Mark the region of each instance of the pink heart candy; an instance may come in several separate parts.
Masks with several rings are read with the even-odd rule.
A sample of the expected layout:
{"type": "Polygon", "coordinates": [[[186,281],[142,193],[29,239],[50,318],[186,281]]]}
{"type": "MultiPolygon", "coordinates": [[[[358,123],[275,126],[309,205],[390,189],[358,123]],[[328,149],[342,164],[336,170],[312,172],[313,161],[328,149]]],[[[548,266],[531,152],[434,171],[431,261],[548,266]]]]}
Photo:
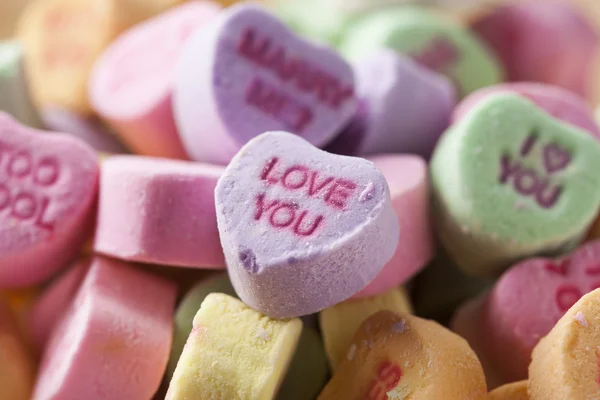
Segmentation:
{"type": "Polygon", "coordinates": [[[195,33],[184,47],[178,68],[173,97],[176,122],[187,152],[194,160],[226,164],[246,142],[266,131],[285,130],[296,134],[318,147],[325,145],[350,121],[357,108],[357,100],[354,93],[354,79],[351,67],[333,50],[301,39],[261,6],[242,4],[226,9],[209,26],[195,33]]]}
{"type": "Polygon", "coordinates": [[[38,283],[48,278],[77,255],[94,220],[93,211],[97,192],[98,178],[97,154],[85,144],[72,136],[55,134],[51,135],[20,125],[6,114],[0,112],[0,287],[22,286],[38,283]]]}
{"type": "Polygon", "coordinates": [[[298,136],[283,132],[268,132],[250,141],[234,158],[220,179],[215,190],[218,226],[230,277],[238,295],[248,305],[268,315],[278,318],[293,317],[314,313],[348,298],[360,290],[380,272],[384,265],[393,255],[398,242],[398,221],[391,204],[389,188],[384,177],[374,164],[364,159],[334,155],[317,149],[298,136]]]}

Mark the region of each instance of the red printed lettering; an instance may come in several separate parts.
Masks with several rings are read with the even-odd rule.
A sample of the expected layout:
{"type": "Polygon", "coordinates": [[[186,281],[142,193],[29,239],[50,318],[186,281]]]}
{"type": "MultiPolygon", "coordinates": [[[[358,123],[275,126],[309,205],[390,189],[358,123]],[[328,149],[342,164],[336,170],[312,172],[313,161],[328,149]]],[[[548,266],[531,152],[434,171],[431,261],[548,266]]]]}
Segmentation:
{"type": "Polygon", "coordinates": [[[14,154],[11,158],[8,164],[6,169],[9,177],[18,178],[22,178],[26,176],[31,173],[32,167],[32,159],[28,152],[21,151],[14,154]]]}
{"type": "Polygon", "coordinates": [[[325,218],[321,215],[314,217],[312,222],[304,224],[304,219],[308,213],[307,211],[302,211],[296,222],[294,226],[294,233],[300,236],[309,236],[313,235],[325,218]]]}
{"type": "Polygon", "coordinates": [[[269,176],[271,172],[278,162],[280,158],[274,157],[267,161],[267,163],[263,168],[261,174],[261,180],[267,181],[269,183],[277,183],[278,179],[269,176]]]}
{"type": "Polygon", "coordinates": [[[544,266],[546,270],[566,277],[568,272],[568,269],[570,265],[570,261],[566,259],[559,262],[561,263],[557,265],[553,264],[555,263],[549,262],[544,266]]]}
{"type": "Polygon", "coordinates": [[[573,286],[567,285],[563,285],[557,290],[555,298],[558,308],[561,312],[565,312],[569,310],[583,295],[579,289],[573,286]]]}
{"type": "Polygon", "coordinates": [[[268,211],[275,207],[279,204],[279,200],[274,200],[269,203],[265,206],[264,201],[265,203],[265,197],[266,197],[264,193],[260,193],[256,198],[256,208],[254,216],[255,220],[260,220],[263,214],[268,211]]]}
{"type": "Polygon", "coordinates": [[[318,179],[318,171],[313,171],[310,178],[310,183],[308,191],[309,196],[313,196],[318,195],[320,191],[333,182],[334,178],[332,177],[327,177],[323,179],[319,184],[318,179]]]}
{"type": "Polygon", "coordinates": [[[294,165],[286,170],[283,176],[282,183],[285,188],[293,190],[298,189],[304,186],[308,180],[308,176],[309,172],[308,168],[300,165],[294,165]]]}
{"type": "Polygon", "coordinates": [[[35,170],[33,178],[34,183],[41,186],[51,186],[56,183],[59,177],[59,165],[57,160],[53,158],[43,158],[38,164],[35,170]]]}
{"type": "Polygon", "coordinates": [[[46,212],[49,205],[49,200],[47,197],[43,197],[41,201],[40,211],[37,215],[35,222],[35,225],[42,229],[50,231],[53,231],[54,227],[54,225],[55,224],[44,221],[46,212]]]}
{"type": "Polygon", "coordinates": [[[344,209],[346,208],[346,203],[348,199],[352,194],[357,187],[355,183],[351,181],[343,179],[337,179],[334,184],[326,194],[325,201],[330,204],[337,208],[344,209]]]}
{"type": "Polygon", "coordinates": [[[289,203],[285,203],[277,206],[273,211],[270,216],[269,221],[272,226],[278,228],[284,228],[290,226],[294,221],[296,217],[296,210],[298,207],[289,203]]]}
{"type": "Polygon", "coordinates": [[[268,61],[267,55],[271,47],[271,40],[265,37],[260,40],[256,38],[257,34],[253,28],[247,28],[243,33],[240,41],[238,44],[238,53],[248,59],[259,65],[263,66],[267,65],[268,61]]]}
{"type": "Polygon", "coordinates": [[[367,394],[366,400],[387,400],[387,393],[397,387],[402,377],[402,371],[399,365],[386,360],[380,364],[378,368],[376,378],[371,381],[367,394]]]}

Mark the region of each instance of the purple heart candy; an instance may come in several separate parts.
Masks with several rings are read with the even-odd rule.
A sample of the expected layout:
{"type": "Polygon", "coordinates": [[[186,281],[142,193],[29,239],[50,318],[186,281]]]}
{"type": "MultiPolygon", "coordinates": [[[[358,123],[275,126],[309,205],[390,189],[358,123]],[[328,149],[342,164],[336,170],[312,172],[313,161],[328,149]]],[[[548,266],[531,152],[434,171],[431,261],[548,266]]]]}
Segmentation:
{"type": "Polygon", "coordinates": [[[250,141],[233,159],[218,182],[215,192],[218,226],[231,280],[237,293],[245,303],[267,315],[278,318],[294,317],[313,313],[347,299],[367,285],[380,271],[393,254],[397,245],[399,232],[398,221],[392,208],[389,189],[385,178],[372,162],[359,158],[334,155],[317,149],[298,136],[283,132],[268,132],[250,141]]]}
{"type": "Polygon", "coordinates": [[[244,4],[232,7],[224,11],[209,25],[195,33],[184,47],[176,73],[173,102],[177,125],[188,153],[194,160],[226,164],[245,143],[265,131],[283,130],[295,133],[316,146],[324,146],[348,123],[356,111],[357,101],[354,92],[354,80],[352,68],[331,49],[301,39],[262,7],[244,4]]]}

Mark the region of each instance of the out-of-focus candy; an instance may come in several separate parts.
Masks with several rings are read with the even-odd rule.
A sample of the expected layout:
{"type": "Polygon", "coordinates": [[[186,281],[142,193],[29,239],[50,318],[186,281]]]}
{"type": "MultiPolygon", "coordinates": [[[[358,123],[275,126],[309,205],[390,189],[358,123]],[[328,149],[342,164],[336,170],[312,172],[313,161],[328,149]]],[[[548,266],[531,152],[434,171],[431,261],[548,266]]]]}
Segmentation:
{"type": "Polygon", "coordinates": [[[149,399],[157,391],[167,363],[172,333],[172,315],[175,299],[175,287],[171,283],[117,261],[100,258],[95,258],[76,297],[52,334],[44,355],[32,400],[53,399],[86,399],[103,400],[126,399],[149,399]]]}
{"type": "Polygon", "coordinates": [[[200,29],[216,17],[221,8],[217,3],[209,1],[192,1],[183,4],[132,28],[123,34],[107,48],[97,61],[91,75],[89,95],[94,110],[108,122],[131,149],[140,154],[185,159],[187,156],[178,134],[172,112],[172,89],[175,77],[175,69],[181,49],[194,30],[200,29]]]}
{"type": "Polygon", "coordinates": [[[448,127],[451,113],[455,103],[455,90],[451,82],[443,76],[435,73],[390,49],[382,49],[354,64],[357,93],[361,101],[357,115],[335,140],[326,147],[327,151],[348,155],[363,155],[398,152],[405,153],[415,153],[428,158],[443,131],[448,127]]]}
{"type": "Polygon", "coordinates": [[[113,156],[101,165],[100,194],[94,251],[125,260],[156,264],[200,268],[224,268],[224,260],[216,220],[214,190],[223,169],[217,166],[180,161],[138,156],[113,156]]]}
{"type": "Polygon", "coordinates": [[[0,249],[0,287],[24,286],[38,283],[48,278],[77,255],[86,238],[86,234],[94,220],[93,210],[96,198],[98,179],[97,155],[83,142],[66,135],[50,134],[22,126],[5,114],[0,113],[0,249]]]}
{"type": "Polygon", "coordinates": [[[266,131],[286,130],[297,134],[315,146],[324,146],[348,123],[355,113],[357,106],[352,68],[331,49],[311,43],[295,35],[281,22],[262,8],[255,5],[238,5],[224,11],[209,26],[196,32],[184,47],[178,68],[173,97],[176,122],[187,152],[194,160],[227,164],[245,143],[266,131]]]}
{"type": "Polygon", "coordinates": [[[444,134],[437,147],[431,163],[431,173],[433,196],[433,213],[440,238],[451,256],[464,271],[470,274],[485,276],[498,274],[517,260],[539,254],[560,254],[574,248],[583,237],[596,216],[600,202],[600,176],[596,173],[600,168],[600,143],[587,132],[557,120],[524,98],[513,94],[496,94],[483,100],[468,114],[444,134]]]}
{"type": "Polygon", "coordinates": [[[249,308],[239,300],[224,294],[212,293],[207,296],[193,321],[193,328],[180,358],[169,387],[166,400],[202,399],[227,400],[231,399],[266,400],[273,399],[291,360],[302,329],[302,323],[299,319],[283,320],[272,319],[249,308]]]}
{"type": "Polygon", "coordinates": [[[20,20],[18,37],[24,45],[27,76],[35,103],[41,108],[48,106],[54,106],[87,115],[92,112],[88,99],[87,88],[90,71],[98,55],[122,32],[131,26],[178,3],[183,0],[150,0],[146,1],[130,0],[34,0],[29,3],[20,20]]]}
{"type": "Polygon", "coordinates": [[[593,87],[590,80],[599,71],[593,71],[593,59],[600,43],[598,34],[587,20],[585,15],[579,12],[572,2],[555,0],[537,1],[528,1],[510,2],[492,9],[472,22],[472,30],[494,50],[505,66],[508,79],[512,81],[537,81],[561,86],[585,97],[590,97],[593,87]]]}
{"type": "Polygon", "coordinates": [[[532,360],[529,370],[529,391],[530,400],[593,399],[598,397],[600,390],[600,289],[596,290],[582,297],[560,320],[548,335],[542,339],[533,351],[532,360]]]}
{"type": "Polygon", "coordinates": [[[266,314],[277,318],[298,316],[314,313],[348,298],[366,286],[392,257],[398,242],[398,221],[392,207],[388,185],[384,177],[374,164],[364,159],[334,155],[317,149],[298,136],[283,132],[268,132],[250,141],[234,158],[220,179],[215,190],[218,226],[230,277],[238,295],[248,305],[266,314]]]}
{"type": "Polygon", "coordinates": [[[435,245],[430,223],[429,206],[429,187],[427,165],[420,157],[411,155],[381,155],[368,159],[382,172],[388,183],[393,207],[397,217],[402,240],[398,244],[395,253],[382,270],[370,283],[353,297],[357,298],[374,295],[383,292],[406,282],[427,264],[433,256],[435,251],[435,245]]]}
{"type": "Polygon", "coordinates": [[[422,400],[459,399],[487,400],[487,392],[484,374],[477,358],[464,340],[436,323],[408,315],[401,315],[388,311],[380,311],[366,320],[355,334],[345,357],[331,380],[317,399],[322,400],[359,399],[377,400],[413,398],[422,400]]]}
{"type": "Polygon", "coordinates": [[[411,313],[412,309],[408,296],[405,290],[401,288],[393,288],[386,292],[376,296],[359,299],[354,299],[348,300],[323,310],[319,315],[320,326],[329,362],[333,370],[336,370],[339,365],[343,360],[352,342],[353,336],[362,323],[372,315],[379,311],[388,310],[402,314],[411,313]]]}
{"type": "Polygon", "coordinates": [[[490,51],[467,30],[452,21],[425,9],[414,7],[396,7],[375,12],[365,16],[355,23],[349,31],[340,47],[343,54],[353,61],[369,55],[375,48],[388,47],[408,55],[419,63],[437,72],[445,75],[454,82],[459,98],[480,88],[501,82],[502,70],[490,51]]]}
{"type": "Polygon", "coordinates": [[[5,42],[0,42],[0,110],[10,114],[22,123],[29,126],[39,128],[41,124],[38,114],[31,101],[26,81],[24,75],[22,59],[22,46],[16,41],[7,41],[5,42]]]}
{"type": "Polygon", "coordinates": [[[529,400],[528,389],[528,381],[525,380],[504,385],[494,390],[489,393],[489,400],[529,400]]]}

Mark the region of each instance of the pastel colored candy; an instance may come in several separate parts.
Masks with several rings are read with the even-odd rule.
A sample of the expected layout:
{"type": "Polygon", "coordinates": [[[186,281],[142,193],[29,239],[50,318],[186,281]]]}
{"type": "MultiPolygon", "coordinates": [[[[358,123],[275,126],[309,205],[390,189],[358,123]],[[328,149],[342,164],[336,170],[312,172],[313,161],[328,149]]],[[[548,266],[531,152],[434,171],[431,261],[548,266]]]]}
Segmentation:
{"type": "Polygon", "coordinates": [[[514,93],[523,96],[554,117],[562,121],[573,125],[589,132],[595,137],[600,140],[600,129],[594,118],[592,111],[586,101],[578,95],[574,93],[557,86],[547,84],[531,82],[518,82],[492,86],[478,90],[462,101],[455,109],[452,118],[454,122],[458,121],[466,115],[482,100],[494,94],[503,93],[514,93]]]}
{"type": "Polygon", "coordinates": [[[320,326],[328,359],[333,371],[337,370],[338,366],[342,363],[351,344],[353,336],[362,323],[372,315],[379,311],[388,310],[403,314],[412,313],[412,308],[408,295],[404,289],[400,288],[394,288],[376,296],[359,299],[351,299],[325,309],[319,313],[320,326]]]}
{"type": "Polygon", "coordinates": [[[43,350],[54,328],[74,298],[89,268],[89,260],[79,262],[68,271],[51,283],[33,305],[29,313],[28,324],[28,330],[36,347],[39,352],[43,350]]]}
{"type": "Polygon", "coordinates": [[[570,2],[551,0],[543,2],[535,1],[512,2],[492,9],[472,22],[471,29],[494,50],[505,66],[508,80],[513,81],[535,81],[558,85],[586,97],[590,96],[594,85],[590,85],[593,74],[598,73],[592,70],[594,56],[600,43],[597,32],[583,14],[570,2]]]}
{"type": "Polygon", "coordinates": [[[382,173],[388,182],[393,208],[397,217],[402,239],[399,243],[394,254],[375,279],[353,297],[358,298],[378,294],[404,283],[427,265],[434,255],[435,247],[429,214],[429,188],[427,164],[424,160],[417,156],[409,155],[380,155],[369,158],[382,173]]]}
{"type": "Polygon", "coordinates": [[[32,400],[85,398],[91,400],[126,399],[149,399],[157,391],[167,363],[172,333],[171,319],[175,300],[175,287],[169,282],[115,260],[95,257],[77,295],[53,332],[43,357],[32,400]]]}
{"type": "Polygon", "coordinates": [[[223,171],[221,167],[189,162],[137,156],[114,156],[103,162],[101,172],[98,217],[94,247],[96,252],[125,260],[165,265],[199,268],[224,268],[224,260],[217,229],[213,191],[223,171]]]}
{"type": "Polygon", "coordinates": [[[88,99],[87,88],[90,71],[97,57],[118,35],[129,27],[182,1],[183,0],[157,0],[140,2],[135,0],[32,0],[26,7],[19,22],[18,38],[24,45],[26,71],[33,99],[38,107],[54,106],[67,109],[84,115],[91,114],[92,110],[88,99]]]}
{"type": "Polygon", "coordinates": [[[529,381],[528,392],[531,400],[589,399],[597,397],[600,390],[598,367],[599,363],[600,333],[600,289],[596,289],[583,297],[564,315],[550,333],[540,341],[533,351],[532,360],[529,370],[529,381]]]}
{"type": "Polygon", "coordinates": [[[499,279],[483,305],[480,316],[481,334],[485,349],[486,356],[509,381],[526,379],[528,367],[531,361],[531,352],[540,339],[548,333],[558,321],[580,297],[600,286],[600,241],[594,241],[586,244],[567,257],[555,260],[540,258],[529,259],[512,267],[499,279]]]}
{"type": "Polygon", "coordinates": [[[45,135],[40,131],[20,125],[6,114],[0,113],[0,193],[0,287],[26,286],[43,281],[56,272],[78,253],[94,220],[93,210],[97,191],[98,177],[97,156],[89,147],[79,140],[66,135],[45,135]]]}
{"type": "Polygon", "coordinates": [[[9,400],[29,400],[34,382],[35,367],[32,359],[27,350],[26,345],[22,340],[20,331],[17,325],[15,317],[11,312],[7,304],[0,297],[0,383],[2,390],[2,398],[9,400]]]}
{"type": "Polygon", "coordinates": [[[173,96],[174,111],[178,128],[188,154],[193,160],[227,164],[246,142],[266,131],[286,130],[297,134],[315,146],[325,146],[350,120],[357,109],[352,68],[338,55],[328,47],[319,46],[298,37],[262,7],[247,4],[234,6],[222,12],[209,26],[196,32],[184,47],[178,67],[173,96]]]}
{"type": "Polygon", "coordinates": [[[194,319],[193,327],[170,384],[166,400],[202,399],[224,400],[229,399],[266,400],[273,399],[284,376],[297,344],[302,328],[302,323],[299,319],[283,320],[275,320],[254,311],[238,300],[225,294],[213,293],[206,297],[194,319]]]}
{"type": "Polygon", "coordinates": [[[193,31],[201,28],[216,17],[221,8],[217,3],[209,1],[192,1],[174,8],[132,28],[124,33],[104,51],[97,61],[90,76],[89,94],[92,108],[111,125],[127,145],[138,154],[185,159],[187,156],[178,134],[172,112],[172,93],[176,65],[182,48],[193,31]]]}
{"type": "Polygon", "coordinates": [[[444,399],[464,399],[483,400],[488,398],[484,375],[477,358],[464,340],[433,321],[424,320],[414,316],[397,314],[391,311],[381,311],[373,315],[362,324],[354,336],[345,358],[317,400],[362,399],[371,399],[375,400],[412,398],[425,400],[444,399]]]}
{"type": "Polygon", "coordinates": [[[424,2],[423,0],[324,0],[323,3],[330,3],[331,5],[337,12],[344,13],[358,14],[380,9],[385,9],[386,7],[402,5],[406,4],[424,2]]]}
{"type": "Polygon", "coordinates": [[[23,71],[23,50],[21,45],[16,41],[0,41],[0,110],[10,114],[22,123],[37,128],[41,126],[40,120],[36,110],[31,101],[27,84],[23,71]]]}
{"type": "Polygon", "coordinates": [[[395,7],[368,14],[355,23],[340,46],[341,52],[352,61],[367,56],[376,48],[387,47],[408,55],[419,63],[437,72],[445,75],[454,82],[458,97],[462,97],[480,88],[498,83],[502,80],[503,72],[490,51],[467,30],[449,19],[422,8],[414,7],[395,7]]]}
{"type": "Polygon", "coordinates": [[[218,226],[230,277],[240,299],[253,308],[273,317],[280,318],[299,316],[313,313],[347,299],[366,286],[392,257],[398,242],[398,222],[391,204],[389,188],[383,175],[372,163],[364,159],[333,155],[317,149],[300,137],[284,132],[268,132],[252,140],[236,155],[219,180],[215,192],[218,226]]]}
{"type": "Polygon", "coordinates": [[[524,380],[525,381],[514,382],[500,387],[490,392],[489,395],[490,400],[529,400],[528,389],[528,381],[524,380]]]}
{"type": "Polygon", "coordinates": [[[451,112],[455,104],[455,91],[451,82],[443,76],[435,73],[390,49],[382,49],[356,62],[354,68],[357,85],[357,94],[361,100],[359,111],[347,128],[327,146],[326,151],[348,155],[363,155],[395,152],[414,153],[429,158],[439,137],[448,126],[451,112]]]}
{"type": "Polygon", "coordinates": [[[596,216],[600,202],[600,178],[596,172],[600,167],[600,143],[585,131],[557,120],[522,97],[512,94],[497,94],[483,100],[469,113],[446,132],[436,148],[431,164],[431,173],[433,197],[433,213],[440,239],[452,257],[466,273],[484,276],[498,274],[516,261],[539,254],[561,254],[573,248],[583,237],[596,216]]]}

